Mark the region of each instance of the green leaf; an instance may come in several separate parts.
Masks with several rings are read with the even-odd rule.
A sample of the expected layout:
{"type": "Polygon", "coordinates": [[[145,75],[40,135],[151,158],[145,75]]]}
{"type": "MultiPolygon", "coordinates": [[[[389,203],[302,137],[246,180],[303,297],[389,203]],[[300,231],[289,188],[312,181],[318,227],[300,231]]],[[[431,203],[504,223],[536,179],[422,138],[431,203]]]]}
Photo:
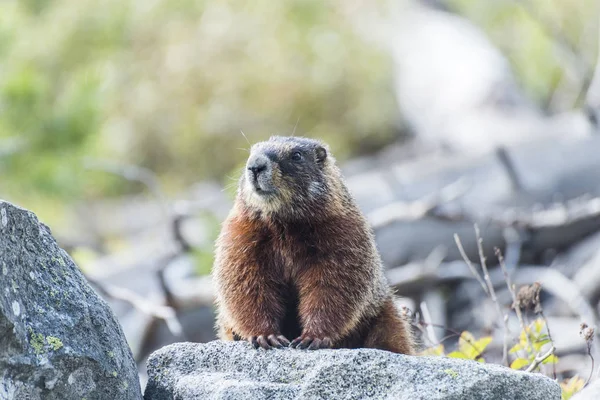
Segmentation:
{"type": "Polygon", "coordinates": [[[585,384],[585,380],[577,376],[575,376],[570,379],[562,381],[560,384],[562,391],[562,400],[568,400],[576,393],[582,390],[585,384]]]}
{"type": "Polygon", "coordinates": [[[463,331],[460,336],[458,341],[458,345],[459,351],[465,354],[468,358],[473,359],[477,354],[477,350],[473,348],[473,344],[475,340],[474,336],[468,331],[463,331]]]}
{"type": "Polygon", "coordinates": [[[463,353],[466,358],[474,360],[475,359],[484,352],[485,348],[491,343],[493,337],[489,336],[483,337],[477,340],[475,338],[469,331],[465,331],[461,333],[458,344],[459,346],[459,351],[463,353]]]}
{"type": "Polygon", "coordinates": [[[558,356],[557,358],[554,354],[550,356],[543,361],[542,364],[556,364],[558,361],[558,356]]]}
{"type": "Polygon", "coordinates": [[[490,336],[485,337],[481,338],[474,343],[474,345],[478,350],[480,354],[483,353],[483,352],[492,341],[492,337],[490,336]]]}
{"type": "Polygon", "coordinates": [[[439,345],[428,348],[422,351],[421,351],[420,355],[425,356],[443,356],[444,354],[444,346],[443,344],[439,344],[439,345]]]}
{"type": "MultiPolygon", "coordinates": [[[[525,349],[527,348],[528,344],[527,340],[527,336],[528,332],[525,331],[527,330],[522,330],[519,336],[519,342],[522,348],[525,349]]],[[[527,329],[529,328],[524,328],[527,329]]]]}
{"type": "Polygon", "coordinates": [[[527,359],[521,358],[517,358],[511,363],[510,368],[513,369],[518,370],[528,365],[529,365],[529,361],[527,359]]]}
{"type": "Polygon", "coordinates": [[[523,348],[520,343],[516,343],[509,351],[510,354],[515,353],[523,349],[523,348]]]}
{"type": "Polygon", "coordinates": [[[449,352],[448,357],[452,358],[469,359],[469,357],[463,353],[459,351],[454,351],[450,353],[449,352]]]}

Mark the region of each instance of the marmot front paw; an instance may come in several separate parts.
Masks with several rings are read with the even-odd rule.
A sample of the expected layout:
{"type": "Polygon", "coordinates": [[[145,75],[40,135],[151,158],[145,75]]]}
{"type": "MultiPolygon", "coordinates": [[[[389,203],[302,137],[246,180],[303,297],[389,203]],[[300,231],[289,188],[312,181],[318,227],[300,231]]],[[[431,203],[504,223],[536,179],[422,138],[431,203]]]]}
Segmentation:
{"type": "Polygon", "coordinates": [[[314,337],[310,336],[302,335],[295,339],[291,342],[290,347],[294,348],[303,349],[313,350],[331,348],[333,343],[329,337],[319,338],[314,337]]]}
{"type": "Polygon", "coordinates": [[[279,348],[283,348],[289,346],[290,344],[289,340],[283,335],[270,334],[268,335],[251,336],[248,340],[257,350],[260,346],[264,349],[279,348]]]}

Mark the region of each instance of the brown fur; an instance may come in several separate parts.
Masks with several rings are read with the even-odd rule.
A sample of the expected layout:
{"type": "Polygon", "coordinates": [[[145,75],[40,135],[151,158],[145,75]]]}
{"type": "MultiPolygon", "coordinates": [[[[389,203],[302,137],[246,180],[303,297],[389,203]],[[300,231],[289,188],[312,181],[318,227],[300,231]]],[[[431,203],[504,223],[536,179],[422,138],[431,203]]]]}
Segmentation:
{"type": "MultiPolygon", "coordinates": [[[[249,199],[248,184],[243,176],[233,209],[224,223],[218,240],[213,274],[217,288],[218,336],[224,340],[247,339],[267,348],[287,341],[271,341],[265,338],[281,335],[288,339],[296,339],[291,345],[302,348],[350,348],[369,347],[407,354],[414,354],[409,325],[400,315],[393,302],[393,297],[384,277],[382,264],[369,226],[346,189],[340,172],[330,154],[318,169],[309,165],[284,172],[283,159],[297,141],[308,144],[308,151],[314,146],[325,146],[319,142],[290,139],[291,145],[287,141],[265,142],[278,153],[273,169],[273,181],[280,190],[275,205],[261,207],[262,202],[249,199]],[[296,192],[303,190],[299,180],[312,179],[311,173],[324,180],[324,189],[314,196],[307,191],[299,198],[296,192]]],[[[267,151],[260,146],[252,152],[267,151]]]]}

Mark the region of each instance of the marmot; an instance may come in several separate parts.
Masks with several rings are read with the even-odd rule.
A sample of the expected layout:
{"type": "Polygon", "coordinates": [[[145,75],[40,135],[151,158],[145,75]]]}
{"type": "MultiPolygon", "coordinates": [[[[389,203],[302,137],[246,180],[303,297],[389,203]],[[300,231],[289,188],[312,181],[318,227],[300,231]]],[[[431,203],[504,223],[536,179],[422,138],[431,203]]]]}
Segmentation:
{"type": "Polygon", "coordinates": [[[235,203],[223,225],[216,243],[213,277],[216,285],[217,329],[221,340],[248,340],[257,348],[280,348],[286,346],[304,349],[335,348],[376,348],[404,354],[414,354],[409,324],[395,307],[391,290],[385,278],[381,259],[376,247],[372,231],[347,189],[340,171],[326,144],[313,139],[276,136],[252,146],[245,170],[240,179],[235,203]]]}

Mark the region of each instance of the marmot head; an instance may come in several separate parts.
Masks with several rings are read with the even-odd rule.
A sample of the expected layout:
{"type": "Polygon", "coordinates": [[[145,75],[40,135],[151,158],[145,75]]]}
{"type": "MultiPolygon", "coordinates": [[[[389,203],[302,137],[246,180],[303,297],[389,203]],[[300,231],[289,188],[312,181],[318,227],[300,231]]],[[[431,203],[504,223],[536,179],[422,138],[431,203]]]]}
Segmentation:
{"type": "Polygon", "coordinates": [[[338,170],[326,144],[312,139],[297,137],[289,137],[273,136],[267,141],[257,143],[251,147],[245,170],[240,180],[239,199],[251,210],[272,216],[285,217],[301,217],[313,212],[317,212],[331,200],[331,192],[338,180],[338,170]]]}

